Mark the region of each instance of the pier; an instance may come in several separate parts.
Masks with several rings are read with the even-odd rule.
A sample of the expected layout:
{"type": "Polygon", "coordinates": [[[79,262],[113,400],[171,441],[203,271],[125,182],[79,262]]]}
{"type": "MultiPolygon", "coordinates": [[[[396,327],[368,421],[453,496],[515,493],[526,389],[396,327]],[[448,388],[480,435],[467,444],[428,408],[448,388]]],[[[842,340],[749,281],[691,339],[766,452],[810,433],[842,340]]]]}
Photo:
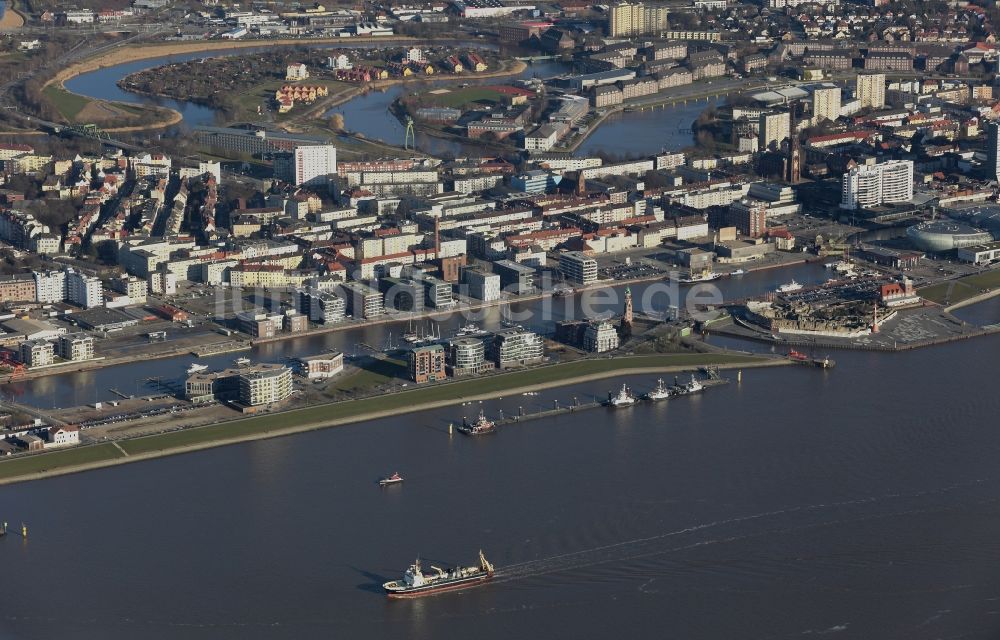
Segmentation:
{"type": "MultiPolygon", "coordinates": [[[[554,401],[555,407],[528,413],[524,412],[523,408],[516,414],[512,416],[501,415],[495,420],[496,426],[501,426],[560,415],[578,412],[598,408],[608,408],[604,401],[594,396],[592,400],[581,402],[575,396],[571,404],[560,404],[558,400],[554,401]]],[[[729,379],[720,377],[710,372],[708,378],[699,380],[706,391],[710,388],[718,387],[730,383],[729,379]]],[[[653,402],[640,396],[636,396],[636,404],[653,402]]],[[[669,402],[687,395],[697,395],[695,394],[678,394],[665,402],[669,402]]],[[[628,407],[615,410],[625,411],[628,407]]]]}
{"type": "Polygon", "coordinates": [[[191,354],[197,357],[205,357],[235,352],[243,351],[251,349],[251,343],[242,341],[232,341],[228,342],[218,343],[197,348],[191,351],[191,354]]]}

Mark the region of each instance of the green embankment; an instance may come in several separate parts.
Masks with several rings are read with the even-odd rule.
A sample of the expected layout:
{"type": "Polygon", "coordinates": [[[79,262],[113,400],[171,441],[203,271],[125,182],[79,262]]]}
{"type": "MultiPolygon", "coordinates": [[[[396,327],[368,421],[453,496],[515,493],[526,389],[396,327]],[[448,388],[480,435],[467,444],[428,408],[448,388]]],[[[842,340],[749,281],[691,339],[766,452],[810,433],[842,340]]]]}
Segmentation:
{"type": "Polygon", "coordinates": [[[919,289],[917,294],[926,299],[941,304],[955,304],[976,296],[1000,286],[1000,268],[990,271],[963,277],[955,280],[944,282],[919,289]]]}
{"type": "Polygon", "coordinates": [[[423,405],[500,392],[511,389],[551,383],[586,376],[636,368],[687,367],[717,364],[722,365],[761,362],[764,358],[752,356],[708,354],[671,354],[582,361],[556,365],[432,386],[375,397],[336,403],[241,419],[209,426],[123,441],[121,445],[131,455],[191,446],[213,441],[258,435],[281,429],[333,420],[342,421],[377,413],[411,408],[416,409],[423,405]]]}
{"type": "Polygon", "coordinates": [[[87,98],[67,91],[55,85],[49,85],[43,89],[43,93],[46,97],[68,121],[73,122],[79,113],[89,104],[90,100],[87,98]]]}
{"type": "MultiPolygon", "coordinates": [[[[470,397],[500,395],[510,390],[566,384],[589,377],[605,377],[620,371],[645,369],[686,368],[711,365],[747,365],[765,363],[768,359],[757,355],[714,354],[671,354],[583,360],[424,387],[368,398],[341,402],[234,420],[207,426],[121,441],[117,444],[104,443],[16,458],[0,462],[0,480],[19,480],[57,472],[68,472],[127,461],[125,454],[141,459],[179,452],[187,448],[288,432],[295,427],[317,428],[327,424],[358,421],[380,414],[400,413],[436,405],[455,403],[470,397]]],[[[358,374],[349,386],[354,387],[359,382],[374,383],[399,371],[399,361],[385,360],[384,368],[358,374]]]]}
{"type": "Polygon", "coordinates": [[[99,445],[85,446],[59,451],[48,452],[11,460],[0,463],[0,478],[6,478],[43,472],[56,469],[112,460],[124,456],[113,444],[105,443],[99,445]]]}

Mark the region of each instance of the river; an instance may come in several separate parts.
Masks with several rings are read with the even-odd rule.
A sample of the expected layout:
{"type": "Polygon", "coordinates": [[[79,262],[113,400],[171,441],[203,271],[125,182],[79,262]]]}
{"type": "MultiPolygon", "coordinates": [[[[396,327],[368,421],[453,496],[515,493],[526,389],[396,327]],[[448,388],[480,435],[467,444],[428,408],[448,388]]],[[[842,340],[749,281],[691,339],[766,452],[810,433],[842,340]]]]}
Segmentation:
{"type": "MultiPolygon", "coordinates": [[[[573,637],[782,638],[824,636],[850,638],[995,638],[998,630],[1000,538],[999,397],[985,386],[981,375],[994,369],[1000,336],[895,354],[841,353],[832,372],[796,367],[744,371],[743,382],[658,405],[560,416],[508,427],[494,437],[475,440],[446,434],[444,424],[480,407],[455,407],[0,488],[1,518],[30,525],[30,537],[0,539],[5,568],[18,597],[0,616],[0,636],[19,639],[78,638],[450,638],[573,637]],[[501,575],[491,586],[416,601],[388,602],[378,584],[398,575],[418,553],[425,563],[472,562],[481,547],[498,566],[501,575]],[[403,485],[380,491],[373,480],[397,469],[407,477],[403,485]]],[[[484,403],[487,413],[551,405],[552,400],[606,393],[613,381],[484,403]]],[[[626,379],[640,392],[655,382],[648,376],[626,379]]]]}
{"type": "MultiPolygon", "coordinates": [[[[705,101],[650,111],[615,114],[600,125],[576,151],[576,155],[588,155],[602,150],[616,155],[633,157],[653,155],[666,149],[674,150],[691,145],[690,126],[706,105],[705,101]]],[[[65,85],[70,91],[93,98],[138,104],[152,104],[173,109],[181,113],[187,126],[219,124],[216,111],[191,102],[139,95],[119,89],[117,82],[129,74],[167,64],[213,56],[234,55],[230,52],[207,52],[176,55],[115,65],[88,72],[67,80],[65,85]]],[[[327,116],[337,113],[343,114],[346,129],[370,138],[397,145],[403,141],[404,127],[389,111],[389,105],[405,91],[418,91],[431,86],[456,83],[451,81],[432,81],[421,84],[395,85],[384,91],[375,91],[357,97],[328,111],[327,116]]],[[[432,136],[418,130],[416,143],[419,149],[430,154],[459,156],[482,153],[481,147],[432,136]]],[[[540,61],[533,64],[512,79],[549,78],[566,72],[567,66],[555,61],[540,61]]],[[[463,81],[473,83],[494,83],[510,81],[511,77],[479,80],[468,78],[463,81]]],[[[357,48],[355,44],[323,45],[322,48],[357,48]]],[[[244,54],[255,53],[259,49],[249,49],[238,52],[244,54]]],[[[488,46],[476,43],[477,47],[488,46]]]]}
{"type": "MultiPolygon", "coordinates": [[[[256,345],[250,353],[229,354],[197,359],[189,355],[151,361],[140,361],[86,371],[53,375],[0,385],[0,396],[12,398],[18,402],[45,408],[76,406],[97,401],[113,400],[117,398],[109,389],[115,388],[124,393],[141,395],[153,392],[143,381],[151,377],[179,381],[191,363],[198,362],[217,369],[230,366],[235,357],[245,355],[261,362],[283,362],[290,358],[336,349],[349,355],[360,353],[358,345],[364,344],[383,347],[392,332],[395,343],[409,327],[409,321],[354,328],[314,336],[256,345]]],[[[604,290],[598,290],[564,299],[535,300],[511,305],[511,311],[517,321],[534,330],[550,333],[553,321],[583,317],[581,303],[585,294],[591,313],[613,312],[620,313],[624,286],[613,287],[616,302],[610,305],[604,301],[604,290]]],[[[759,295],[793,279],[807,285],[822,283],[830,274],[819,264],[813,263],[748,273],[740,277],[719,280],[714,283],[728,300],[759,295]]],[[[501,320],[500,308],[495,307],[476,314],[472,319],[488,329],[499,328],[501,320]]],[[[441,321],[437,329],[445,337],[469,320],[458,313],[441,321]]],[[[649,298],[648,309],[661,314],[678,303],[660,294],[649,298]]],[[[632,286],[636,309],[642,309],[643,300],[650,283],[632,286]]],[[[694,289],[683,287],[678,291],[684,297],[694,289]]],[[[419,327],[428,328],[428,321],[423,321],[419,327]]]]}

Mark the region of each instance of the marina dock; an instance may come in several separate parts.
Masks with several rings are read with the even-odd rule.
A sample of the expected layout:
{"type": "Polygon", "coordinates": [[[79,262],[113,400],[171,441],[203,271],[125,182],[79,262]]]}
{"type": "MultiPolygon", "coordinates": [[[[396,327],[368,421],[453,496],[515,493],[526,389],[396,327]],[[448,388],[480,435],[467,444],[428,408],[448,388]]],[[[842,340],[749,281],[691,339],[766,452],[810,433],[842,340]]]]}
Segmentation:
{"type": "Polygon", "coordinates": [[[242,341],[232,341],[207,345],[192,350],[191,354],[197,357],[206,357],[228,353],[243,351],[251,349],[251,343],[242,341]]]}

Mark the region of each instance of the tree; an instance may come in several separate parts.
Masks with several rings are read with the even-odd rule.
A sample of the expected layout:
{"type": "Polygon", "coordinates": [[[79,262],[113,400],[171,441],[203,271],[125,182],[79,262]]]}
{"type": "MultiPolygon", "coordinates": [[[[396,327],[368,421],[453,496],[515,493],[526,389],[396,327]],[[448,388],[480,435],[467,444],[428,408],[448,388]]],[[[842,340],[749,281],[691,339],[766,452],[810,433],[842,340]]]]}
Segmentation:
{"type": "Polygon", "coordinates": [[[330,117],[329,124],[330,128],[337,132],[342,132],[345,128],[345,123],[343,115],[339,113],[335,113],[330,117]]]}

